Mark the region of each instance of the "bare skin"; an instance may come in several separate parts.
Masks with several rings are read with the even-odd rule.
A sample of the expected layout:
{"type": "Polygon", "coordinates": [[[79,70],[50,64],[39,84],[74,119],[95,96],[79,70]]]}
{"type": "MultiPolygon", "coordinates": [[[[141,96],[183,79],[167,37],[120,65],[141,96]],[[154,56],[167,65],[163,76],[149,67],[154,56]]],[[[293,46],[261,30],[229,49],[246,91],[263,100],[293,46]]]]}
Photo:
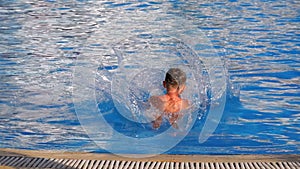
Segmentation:
{"type": "Polygon", "coordinates": [[[174,128],[178,128],[177,123],[176,125],[176,120],[181,117],[180,112],[179,114],[180,111],[188,108],[189,106],[188,100],[183,99],[179,96],[184,90],[185,89],[185,85],[179,86],[167,86],[167,84],[164,80],[163,84],[164,86],[167,90],[167,94],[159,96],[152,96],[149,100],[152,105],[160,111],[163,113],[157,116],[155,121],[153,121],[153,128],[159,128],[162,122],[163,118],[164,115],[168,117],[169,117],[169,122],[174,128]]]}

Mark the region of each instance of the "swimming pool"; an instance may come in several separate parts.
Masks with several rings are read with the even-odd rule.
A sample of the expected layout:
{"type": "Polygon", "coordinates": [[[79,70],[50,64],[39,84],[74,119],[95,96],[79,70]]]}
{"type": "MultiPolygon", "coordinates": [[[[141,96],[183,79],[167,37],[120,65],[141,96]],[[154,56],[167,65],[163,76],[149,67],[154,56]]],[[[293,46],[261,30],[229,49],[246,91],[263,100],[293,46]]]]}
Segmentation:
{"type": "MultiPolygon", "coordinates": [[[[128,65],[119,62],[118,52],[113,51],[112,47],[119,46],[126,47],[127,55],[136,57],[134,63],[141,63],[152,54],[139,53],[136,49],[145,50],[148,42],[151,47],[182,39],[182,37],[170,36],[161,36],[171,34],[175,24],[180,29],[196,29],[206,36],[198,36],[202,42],[208,39],[213,47],[216,55],[224,64],[227,88],[225,109],[216,129],[204,143],[198,143],[199,129],[203,128],[207,115],[205,111],[196,119],[186,137],[165,153],[170,154],[299,154],[300,110],[300,91],[299,12],[300,4],[296,1],[233,1],[221,2],[199,1],[164,1],[160,2],[150,1],[123,2],[105,1],[31,1],[21,0],[0,2],[1,34],[0,73],[1,79],[0,94],[0,147],[9,148],[78,151],[107,152],[103,147],[113,145],[106,133],[101,133],[102,148],[95,144],[83,129],[78,119],[73,100],[74,85],[73,78],[79,64],[88,67],[90,62],[100,67],[92,72],[95,77],[97,104],[103,107],[99,93],[102,89],[101,71],[114,72],[122,65],[135,68],[136,64],[128,65]],[[164,43],[152,43],[156,39],[164,40],[164,43]],[[146,42],[139,39],[149,39],[146,42]]],[[[113,126],[126,136],[141,138],[155,135],[162,131],[156,131],[127,122],[118,115],[107,114],[107,119],[117,119],[113,126]]],[[[173,61],[173,51],[158,51],[169,56],[167,61],[173,61]]],[[[166,65],[161,58],[151,58],[162,66],[166,65]]],[[[120,152],[126,153],[130,143],[125,143],[120,152]]],[[[105,105],[115,107],[111,101],[105,105]]]]}

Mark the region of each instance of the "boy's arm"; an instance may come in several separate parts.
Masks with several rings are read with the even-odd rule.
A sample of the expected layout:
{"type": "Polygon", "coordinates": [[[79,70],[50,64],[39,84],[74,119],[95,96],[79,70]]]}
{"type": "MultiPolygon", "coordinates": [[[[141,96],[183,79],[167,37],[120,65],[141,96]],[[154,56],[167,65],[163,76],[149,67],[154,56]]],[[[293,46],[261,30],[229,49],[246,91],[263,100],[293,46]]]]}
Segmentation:
{"type": "Polygon", "coordinates": [[[138,105],[138,107],[142,110],[146,110],[150,109],[151,106],[149,102],[137,101],[138,105]]]}
{"type": "MultiPolygon", "coordinates": [[[[150,104],[154,107],[160,112],[162,111],[164,105],[159,96],[151,96],[149,100],[150,104]]],[[[153,117],[156,119],[152,122],[152,126],[154,129],[158,129],[160,126],[162,122],[162,118],[163,114],[161,113],[160,113],[155,116],[157,117],[153,117]]]]}
{"type": "Polygon", "coordinates": [[[162,122],[162,115],[158,116],[152,123],[152,127],[155,129],[158,129],[160,126],[162,122]]]}
{"type": "Polygon", "coordinates": [[[189,108],[190,106],[189,101],[185,99],[184,99],[182,103],[182,108],[185,109],[189,108]]]}
{"type": "Polygon", "coordinates": [[[161,100],[159,96],[151,96],[149,100],[150,104],[159,110],[162,111],[163,107],[164,106],[162,101],[161,100]]]}

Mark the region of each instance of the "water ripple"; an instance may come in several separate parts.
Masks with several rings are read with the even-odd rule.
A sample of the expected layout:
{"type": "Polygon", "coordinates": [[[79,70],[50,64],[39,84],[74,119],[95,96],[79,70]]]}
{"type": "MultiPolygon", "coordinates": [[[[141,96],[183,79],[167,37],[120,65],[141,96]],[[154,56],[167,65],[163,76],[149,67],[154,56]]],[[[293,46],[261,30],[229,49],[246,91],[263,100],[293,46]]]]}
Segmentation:
{"type": "MultiPolygon", "coordinates": [[[[193,129],[186,139],[169,153],[191,153],[195,154],[232,153],[299,153],[300,89],[300,46],[299,11],[300,5],[298,1],[236,1],[214,2],[206,0],[200,1],[171,1],[165,2],[143,1],[136,2],[116,1],[36,1],[22,0],[20,1],[0,1],[0,104],[0,147],[43,149],[61,149],[91,151],[101,151],[88,139],[76,118],[72,100],[72,76],[75,60],[87,57],[102,69],[113,71],[117,69],[119,64],[117,55],[113,55],[109,47],[114,40],[125,32],[145,38],[151,38],[152,33],[161,29],[161,25],[170,19],[179,18],[184,18],[194,23],[196,27],[202,30],[224,57],[227,67],[231,93],[236,98],[228,97],[223,119],[215,133],[207,142],[201,145],[195,141],[199,131],[193,129]],[[132,27],[133,22],[137,24],[134,30],[126,30],[132,27]],[[95,37],[95,31],[102,33],[95,37]],[[114,27],[113,22],[118,23],[114,27]],[[88,37],[90,41],[86,45],[88,37]],[[203,146],[207,147],[204,151],[203,146]]],[[[100,86],[98,90],[108,90],[104,86],[100,86]]],[[[198,45],[199,49],[205,49],[205,46],[198,45]]],[[[164,25],[170,29],[175,25],[164,25]]],[[[202,121],[196,121],[200,127],[202,121]]],[[[165,50],[156,52],[167,53],[165,50]]],[[[135,42],[138,47],[143,46],[135,42]]],[[[102,143],[105,144],[105,136],[102,143]]]]}

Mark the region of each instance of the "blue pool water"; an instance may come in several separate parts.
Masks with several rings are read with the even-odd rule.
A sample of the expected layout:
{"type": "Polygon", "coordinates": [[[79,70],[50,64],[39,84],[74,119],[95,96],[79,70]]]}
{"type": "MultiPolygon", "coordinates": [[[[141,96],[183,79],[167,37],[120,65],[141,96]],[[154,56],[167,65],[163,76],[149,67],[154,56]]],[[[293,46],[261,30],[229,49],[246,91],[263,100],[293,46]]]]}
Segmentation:
{"type": "MultiPolygon", "coordinates": [[[[213,2],[209,1],[181,1],[177,0],[167,1],[99,1],[71,0],[61,1],[49,0],[45,1],[11,0],[0,2],[0,147],[7,148],[100,152],[107,152],[107,148],[122,140],[112,140],[113,135],[103,132],[99,134],[100,145],[96,143],[81,124],[76,107],[76,90],[74,85],[78,72],[85,75],[84,69],[77,69],[81,66],[87,69],[93,65],[92,80],[97,107],[111,126],[119,132],[129,137],[143,139],[164,133],[169,126],[165,125],[159,130],[152,130],[149,125],[133,122],[118,114],[123,105],[117,106],[115,101],[125,99],[118,95],[124,91],[118,80],[123,75],[113,74],[123,67],[129,74],[139,72],[146,66],[161,70],[169,64],[194,65],[185,69],[191,71],[190,80],[199,75],[196,86],[199,90],[201,103],[193,123],[187,123],[191,129],[179,143],[164,153],[171,154],[300,154],[300,19],[300,1],[288,1],[266,0],[213,2]],[[204,127],[212,106],[222,106],[219,101],[214,102],[214,97],[219,97],[218,92],[226,93],[225,107],[220,120],[212,134],[203,142],[199,143],[199,133],[204,127]],[[221,62],[225,80],[211,80],[206,71],[218,69],[215,63],[216,57],[221,62]],[[196,46],[194,50],[202,52],[198,58],[186,51],[180,53],[178,45],[184,42],[186,46],[196,46]],[[199,36],[194,36],[186,30],[199,31],[199,36]],[[188,59],[178,57],[186,53],[188,59]],[[205,53],[208,48],[210,52],[205,53]],[[217,91],[212,86],[216,86],[217,91]]],[[[133,153],[127,149],[133,144],[125,142],[118,152],[133,153]]],[[[156,80],[142,74],[141,78],[151,79],[149,86],[156,80]]],[[[80,88],[81,92],[89,89],[88,85],[80,88]]],[[[144,147],[159,150],[160,146],[144,147]]]]}

